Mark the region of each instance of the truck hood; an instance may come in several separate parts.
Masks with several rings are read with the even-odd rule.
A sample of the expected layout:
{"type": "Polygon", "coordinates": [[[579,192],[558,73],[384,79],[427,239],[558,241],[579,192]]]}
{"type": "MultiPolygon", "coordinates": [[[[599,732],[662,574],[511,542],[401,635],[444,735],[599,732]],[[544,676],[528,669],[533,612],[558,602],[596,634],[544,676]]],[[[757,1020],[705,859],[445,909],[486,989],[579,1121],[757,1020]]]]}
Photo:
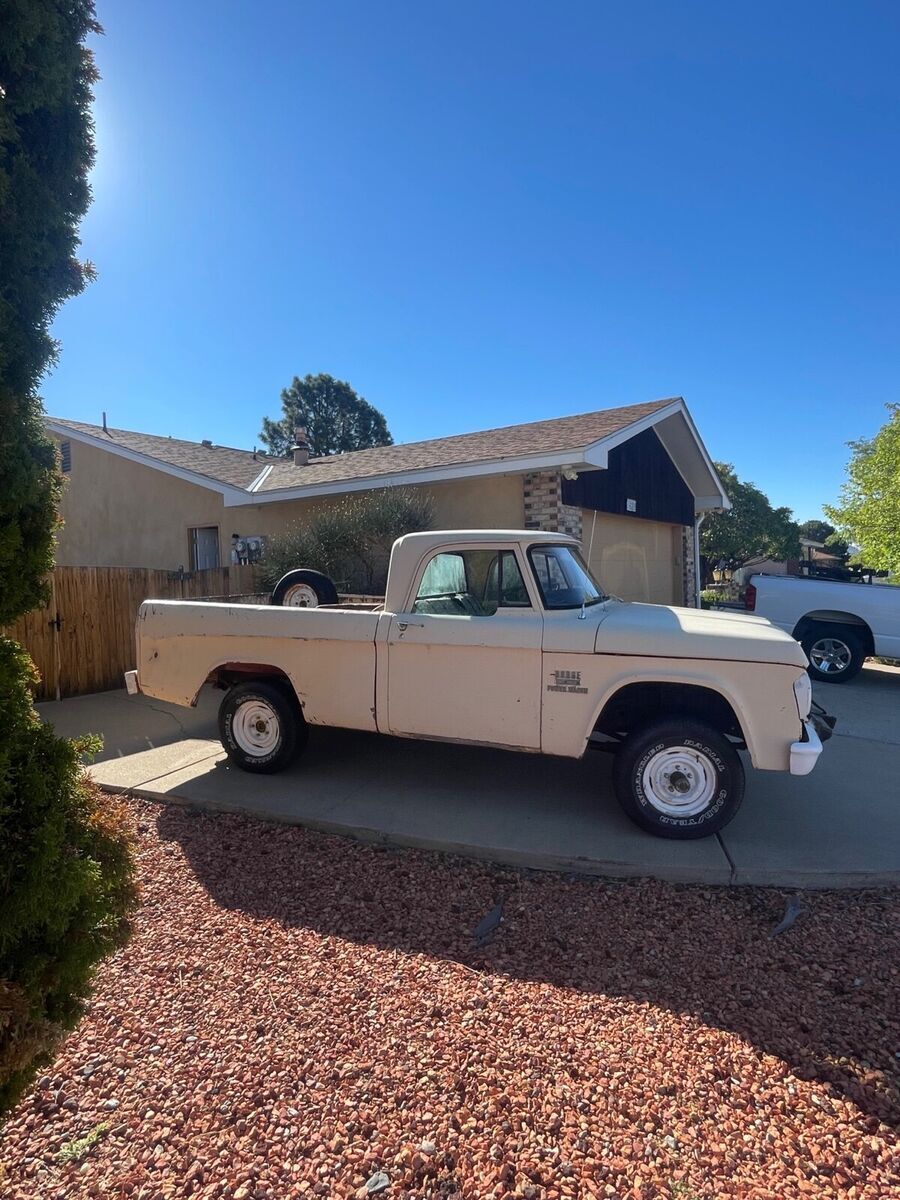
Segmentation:
{"type": "Polygon", "coordinates": [[[774,663],[806,668],[806,657],[798,642],[763,618],[746,615],[641,603],[621,602],[606,605],[595,638],[594,652],[632,655],[774,663]]]}

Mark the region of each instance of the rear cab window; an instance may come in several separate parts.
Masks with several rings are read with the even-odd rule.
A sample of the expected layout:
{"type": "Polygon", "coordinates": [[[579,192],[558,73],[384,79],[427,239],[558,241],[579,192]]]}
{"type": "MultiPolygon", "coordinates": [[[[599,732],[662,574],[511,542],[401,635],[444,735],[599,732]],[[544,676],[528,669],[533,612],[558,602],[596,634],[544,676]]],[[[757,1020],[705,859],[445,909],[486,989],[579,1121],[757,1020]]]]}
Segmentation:
{"type": "Polygon", "coordinates": [[[411,611],[422,614],[460,616],[492,616],[509,609],[532,609],[531,602],[515,551],[493,549],[439,551],[426,564],[411,611]]]}

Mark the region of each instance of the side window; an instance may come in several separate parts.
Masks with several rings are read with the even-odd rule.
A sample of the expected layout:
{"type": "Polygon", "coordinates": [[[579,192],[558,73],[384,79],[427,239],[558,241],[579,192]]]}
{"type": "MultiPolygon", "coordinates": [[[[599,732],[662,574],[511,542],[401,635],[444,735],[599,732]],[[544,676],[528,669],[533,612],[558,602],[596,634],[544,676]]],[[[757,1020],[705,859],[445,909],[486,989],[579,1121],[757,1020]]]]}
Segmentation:
{"type": "Polygon", "coordinates": [[[211,527],[189,527],[189,541],[191,570],[196,571],[219,567],[219,533],[218,526],[211,527]]]}
{"type": "Polygon", "coordinates": [[[567,588],[568,584],[560,565],[555,556],[541,550],[534,550],[532,554],[532,561],[541,586],[545,593],[557,592],[567,588]]]}
{"type": "Polygon", "coordinates": [[[521,572],[513,552],[490,550],[466,550],[458,552],[444,552],[436,554],[425,567],[412,611],[434,615],[477,616],[493,616],[500,607],[531,607],[521,572]]]}

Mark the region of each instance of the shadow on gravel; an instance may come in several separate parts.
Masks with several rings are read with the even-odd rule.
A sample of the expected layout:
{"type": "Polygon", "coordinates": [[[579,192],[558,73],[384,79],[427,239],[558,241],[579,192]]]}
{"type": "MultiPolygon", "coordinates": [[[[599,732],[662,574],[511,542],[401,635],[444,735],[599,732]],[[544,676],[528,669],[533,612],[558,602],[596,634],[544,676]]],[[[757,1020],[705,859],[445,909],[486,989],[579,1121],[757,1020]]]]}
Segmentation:
{"type": "Polygon", "coordinates": [[[716,888],[668,884],[652,880],[616,881],[527,873],[423,851],[392,850],[238,816],[208,815],[172,807],[161,809],[157,822],[161,839],[178,842],[197,878],[221,907],[361,943],[458,961],[473,969],[656,1005],[735,1033],[761,1051],[782,1058],[797,1077],[829,1083],[874,1120],[900,1124],[900,1016],[897,1004],[900,956],[900,897],[890,891],[804,893],[803,911],[789,931],[774,939],[771,933],[785,911],[784,891],[716,888]],[[488,945],[478,949],[473,931],[505,894],[504,920],[488,945]]]}

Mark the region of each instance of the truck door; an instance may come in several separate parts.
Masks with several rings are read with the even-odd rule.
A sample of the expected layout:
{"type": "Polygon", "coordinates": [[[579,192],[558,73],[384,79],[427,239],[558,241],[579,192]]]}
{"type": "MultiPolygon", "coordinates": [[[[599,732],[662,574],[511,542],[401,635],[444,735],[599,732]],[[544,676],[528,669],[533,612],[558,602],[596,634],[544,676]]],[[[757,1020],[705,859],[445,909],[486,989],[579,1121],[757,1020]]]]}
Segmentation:
{"type": "Polygon", "coordinates": [[[459,546],[435,552],[419,571],[406,612],[392,616],[388,637],[388,723],[390,733],[540,749],[542,617],[516,549],[505,546],[459,546]]]}

